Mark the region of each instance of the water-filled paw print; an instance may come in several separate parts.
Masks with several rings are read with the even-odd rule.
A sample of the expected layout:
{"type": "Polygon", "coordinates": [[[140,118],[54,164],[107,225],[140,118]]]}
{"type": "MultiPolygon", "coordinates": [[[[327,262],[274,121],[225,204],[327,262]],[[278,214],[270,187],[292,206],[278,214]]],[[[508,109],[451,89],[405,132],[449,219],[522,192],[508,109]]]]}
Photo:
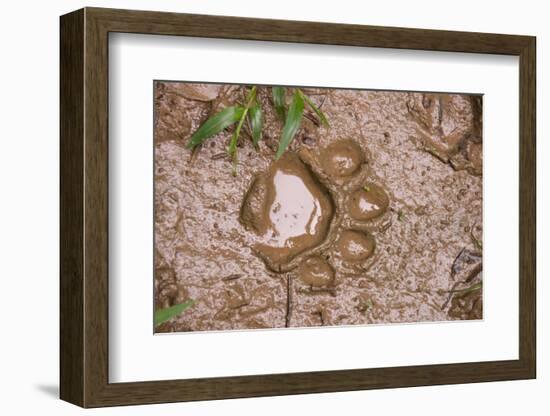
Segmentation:
{"type": "Polygon", "coordinates": [[[254,178],[243,200],[239,219],[247,230],[254,235],[253,249],[270,270],[279,273],[289,273],[314,290],[332,290],[337,284],[339,279],[368,270],[376,258],[376,232],[390,224],[390,197],[386,189],[370,168],[368,150],[352,139],[341,139],[324,148],[315,150],[304,148],[288,153],[254,178]]]}

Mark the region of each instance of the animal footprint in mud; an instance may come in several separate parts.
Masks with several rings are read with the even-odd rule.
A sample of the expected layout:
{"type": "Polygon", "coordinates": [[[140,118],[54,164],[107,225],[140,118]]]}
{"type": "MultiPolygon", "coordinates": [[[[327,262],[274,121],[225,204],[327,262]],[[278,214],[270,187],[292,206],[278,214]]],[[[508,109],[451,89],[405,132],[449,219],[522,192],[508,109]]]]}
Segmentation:
{"type": "Polygon", "coordinates": [[[482,175],[482,120],[481,116],[482,104],[482,97],[474,95],[422,93],[410,93],[407,105],[407,110],[417,124],[417,129],[426,150],[444,162],[450,164],[456,171],[465,169],[473,175],[482,175]]]}
{"type": "Polygon", "coordinates": [[[253,249],[271,271],[280,273],[292,271],[305,284],[313,288],[332,287],[341,275],[357,274],[367,269],[374,261],[376,247],[375,234],[387,225],[389,220],[388,208],[390,199],[387,192],[371,171],[366,151],[355,141],[346,139],[334,142],[325,148],[315,151],[302,147],[297,153],[289,152],[253,179],[241,206],[240,221],[252,235],[253,249]]]}

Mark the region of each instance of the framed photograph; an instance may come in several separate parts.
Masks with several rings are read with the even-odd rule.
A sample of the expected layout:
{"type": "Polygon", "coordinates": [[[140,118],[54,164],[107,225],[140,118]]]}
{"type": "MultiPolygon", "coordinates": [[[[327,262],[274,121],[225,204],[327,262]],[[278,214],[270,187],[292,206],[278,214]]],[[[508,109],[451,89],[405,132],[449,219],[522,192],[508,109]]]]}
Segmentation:
{"type": "Polygon", "coordinates": [[[83,407],[92,407],[525,379],[536,377],[535,174],[535,37],[522,36],[88,8],[61,17],[61,213],[60,398],[83,407]]]}

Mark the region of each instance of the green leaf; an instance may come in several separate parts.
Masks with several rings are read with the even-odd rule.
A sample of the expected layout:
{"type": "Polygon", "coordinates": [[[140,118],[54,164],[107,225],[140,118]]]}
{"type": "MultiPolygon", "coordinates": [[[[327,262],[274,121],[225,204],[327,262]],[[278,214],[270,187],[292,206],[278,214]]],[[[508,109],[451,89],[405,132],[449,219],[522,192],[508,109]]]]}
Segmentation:
{"type": "Polygon", "coordinates": [[[177,316],[194,304],[194,300],[187,300],[185,303],[177,304],[167,308],[155,311],[154,318],[154,325],[155,327],[177,316]]]}
{"type": "Polygon", "coordinates": [[[205,140],[221,132],[226,128],[240,120],[245,110],[242,106],[232,106],[225,108],[211,117],[204,123],[199,128],[191,137],[187,145],[188,148],[193,148],[200,144],[205,140]]]}
{"type": "Polygon", "coordinates": [[[482,282],[479,282],[467,288],[459,290],[453,290],[449,291],[450,293],[465,294],[478,290],[480,290],[482,287],[482,282]]]}
{"type": "Polygon", "coordinates": [[[280,158],[293,139],[300,126],[304,108],[304,101],[298,89],[294,94],[288,112],[276,155],[276,160],[280,158]]]}
{"type": "Polygon", "coordinates": [[[261,139],[262,135],[263,123],[263,115],[261,107],[257,101],[250,109],[249,115],[252,137],[254,145],[257,147],[258,143],[261,139]]]}
{"type": "Polygon", "coordinates": [[[328,120],[323,112],[313,103],[311,99],[300,90],[298,90],[301,96],[305,101],[313,110],[316,114],[323,125],[327,127],[330,127],[328,120]]]}
{"type": "Polygon", "coordinates": [[[252,105],[256,99],[256,93],[258,87],[254,86],[247,95],[247,103],[245,108],[240,117],[239,122],[236,129],[232,136],[228,150],[229,155],[232,156],[233,164],[233,176],[236,176],[237,158],[237,146],[238,140],[242,126],[252,105]]]}
{"type": "Polygon", "coordinates": [[[286,105],[285,101],[286,95],[286,89],[283,87],[272,87],[272,91],[273,103],[276,111],[281,120],[285,120],[286,105]]]}

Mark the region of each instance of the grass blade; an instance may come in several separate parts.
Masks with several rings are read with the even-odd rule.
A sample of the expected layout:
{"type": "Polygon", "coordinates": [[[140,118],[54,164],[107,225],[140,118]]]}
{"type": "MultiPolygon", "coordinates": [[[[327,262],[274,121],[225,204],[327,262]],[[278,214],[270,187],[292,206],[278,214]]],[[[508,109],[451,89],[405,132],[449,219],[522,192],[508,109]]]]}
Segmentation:
{"type": "Polygon", "coordinates": [[[193,148],[200,144],[205,140],[221,132],[226,128],[240,120],[245,110],[242,106],[232,106],[231,107],[227,107],[208,119],[191,137],[187,145],[188,148],[193,148]]]}
{"type": "Polygon", "coordinates": [[[227,150],[233,161],[233,170],[232,172],[233,176],[236,176],[237,158],[237,146],[238,140],[242,126],[252,105],[256,99],[257,86],[254,86],[247,95],[247,101],[246,106],[243,111],[240,118],[239,117],[239,122],[232,136],[229,146],[227,150]]]}
{"type": "Polygon", "coordinates": [[[453,290],[449,291],[449,293],[466,294],[474,291],[479,290],[482,288],[482,282],[479,282],[467,288],[458,290],[453,290]]]}
{"type": "Polygon", "coordinates": [[[310,98],[306,95],[300,90],[298,90],[301,96],[305,101],[312,109],[316,114],[319,119],[324,126],[329,127],[330,127],[329,123],[327,118],[320,108],[317,107],[310,98]]]}
{"type": "Polygon", "coordinates": [[[286,89],[283,87],[272,87],[272,91],[273,103],[276,111],[281,120],[285,120],[286,106],[285,100],[286,96],[286,89]]]}
{"type": "Polygon", "coordinates": [[[162,309],[155,311],[154,318],[154,325],[155,327],[171,319],[172,318],[177,316],[194,304],[194,300],[188,300],[180,304],[174,305],[168,308],[162,309]]]}
{"type": "Polygon", "coordinates": [[[258,143],[261,139],[262,135],[263,123],[263,115],[261,107],[257,101],[250,109],[249,114],[251,130],[253,143],[258,148],[258,143]]]}
{"type": "Polygon", "coordinates": [[[287,148],[293,139],[300,126],[304,108],[304,101],[298,89],[294,94],[288,112],[276,155],[276,160],[280,158],[287,148]]]}
{"type": "Polygon", "coordinates": [[[478,250],[482,252],[483,251],[483,247],[482,242],[475,237],[474,233],[474,229],[476,225],[476,223],[473,223],[475,224],[471,227],[470,234],[472,241],[478,250]]]}

